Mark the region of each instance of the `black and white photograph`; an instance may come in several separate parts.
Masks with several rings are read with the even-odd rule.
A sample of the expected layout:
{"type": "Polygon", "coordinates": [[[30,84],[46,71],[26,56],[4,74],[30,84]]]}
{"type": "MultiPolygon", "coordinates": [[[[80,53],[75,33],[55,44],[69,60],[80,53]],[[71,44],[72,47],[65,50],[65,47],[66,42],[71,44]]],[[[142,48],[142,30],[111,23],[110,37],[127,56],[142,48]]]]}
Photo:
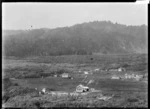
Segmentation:
{"type": "Polygon", "coordinates": [[[2,5],[2,108],[18,108],[37,109],[49,107],[56,107],[60,108],[69,107],[69,108],[74,107],[79,108],[90,107],[94,108],[97,107],[101,108],[105,107],[110,108],[148,108],[148,2],[146,1],[139,1],[131,3],[126,2],[122,3],[116,2],[117,3],[105,2],[85,2],[63,3],[59,2],[55,3],[49,2],[3,2],[2,5]]]}

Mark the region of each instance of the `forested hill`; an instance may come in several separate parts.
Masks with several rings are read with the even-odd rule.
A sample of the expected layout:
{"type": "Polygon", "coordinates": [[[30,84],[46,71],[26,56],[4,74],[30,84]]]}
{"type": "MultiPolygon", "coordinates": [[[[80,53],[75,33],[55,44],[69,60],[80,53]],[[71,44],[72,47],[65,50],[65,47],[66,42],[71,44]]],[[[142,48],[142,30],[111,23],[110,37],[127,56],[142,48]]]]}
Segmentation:
{"type": "Polygon", "coordinates": [[[139,53],[143,53],[147,52],[147,26],[143,25],[139,26],[128,26],[120,24],[115,24],[109,21],[95,21],[91,22],[79,24],[78,24],[68,27],[64,27],[52,29],[45,29],[47,28],[28,30],[4,30],[2,36],[3,34],[3,40],[4,52],[6,56],[37,56],[60,55],[81,54],[90,54],[94,52],[96,52],[104,54],[110,54],[139,53]]]}

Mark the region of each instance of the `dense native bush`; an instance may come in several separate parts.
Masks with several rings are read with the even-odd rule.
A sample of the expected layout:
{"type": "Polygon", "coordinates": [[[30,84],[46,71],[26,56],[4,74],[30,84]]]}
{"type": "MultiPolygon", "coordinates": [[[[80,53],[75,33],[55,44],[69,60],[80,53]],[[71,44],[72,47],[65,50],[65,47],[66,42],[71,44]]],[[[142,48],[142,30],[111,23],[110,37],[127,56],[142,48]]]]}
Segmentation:
{"type": "Polygon", "coordinates": [[[132,103],[133,102],[138,102],[138,99],[136,98],[128,98],[127,101],[132,103]]]}
{"type": "Polygon", "coordinates": [[[4,92],[6,90],[10,87],[13,86],[18,86],[18,83],[14,83],[8,78],[4,78],[2,81],[3,87],[4,92]]]}
{"type": "Polygon", "coordinates": [[[4,78],[3,81],[4,90],[13,85],[13,84],[10,80],[9,78],[4,78]]]}
{"type": "Polygon", "coordinates": [[[44,67],[44,69],[41,65],[40,67],[34,66],[31,66],[27,67],[20,67],[10,68],[4,69],[5,73],[5,78],[13,78],[17,79],[28,78],[38,78],[52,76],[55,74],[59,75],[58,76],[64,73],[70,73],[71,71],[67,69],[63,68],[59,68],[59,66],[53,67],[55,68],[51,67],[53,68],[44,67]]]}
{"type": "Polygon", "coordinates": [[[3,100],[7,101],[8,99],[19,95],[23,95],[30,94],[30,96],[37,96],[38,95],[38,91],[33,88],[24,87],[16,86],[12,86],[14,87],[9,87],[5,92],[4,97],[3,95],[3,100]]]}

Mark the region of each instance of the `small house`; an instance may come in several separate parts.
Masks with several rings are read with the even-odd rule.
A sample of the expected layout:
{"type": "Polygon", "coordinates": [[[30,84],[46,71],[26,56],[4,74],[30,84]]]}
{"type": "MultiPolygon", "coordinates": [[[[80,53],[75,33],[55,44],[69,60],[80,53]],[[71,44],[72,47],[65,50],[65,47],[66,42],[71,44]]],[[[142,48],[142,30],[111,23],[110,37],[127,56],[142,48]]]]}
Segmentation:
{"type": "Polygon", "coordinates": [[[125,74],[125,78],[128,79],[132,79],[130,78],[134,79],[139,80],[143,77],[143,75],[139,75],[131,74],[132,75],[128,74],[125,74]]]}
{"type": "Polygon", "coordinates": [[[118,72],[126,71],[125,70],[125,68],[120,67],[119,69],[118,67],[118,72]]]}
{"type": "Polygon", "coordinates": [[[98,67],[97,69],[93,70],[95,71],[99,71],[98,67]]]}
{"type": "Polygon", "coordinates": [[[42,91],[44,94],[46,92],[46,88],[43,88],[42,91]]]}
{"type": "Polygon", "coordinates": [[[109,69],[109,71],[118,71],[118,69],[109,69]]]}
{"type": "Polygon", "coordinates": [[[112,76],[112,79],[120,79],[120,77],[116,76],[112,76]]]}
{"type": "Polygon", "coordinates": [[[14,78],[9,78],[12,80],[17,80],[14,78]]]}
{"type": "Polygon", "coordinates": [[[88,74],[88,72],[86,71],[84,71],[84,74],[88,74]]]}
{"type": "Polygon", "coordinates": [[[64,78],[68,78],[69,76],[69,74],[67,73],[63,73],[61,76],[64,78]]]}
{"type": "Polygon", "coordinates": [[[135,78],[138,82],[139,81],[141,77],[138,75],[136,75],[135,78]]]}
{"type": "Polygon", "coordinates": [[[125,78],[127,79],[134,78],[133,76],[135,75],[125,74],[125,78]]]}
{"type": "Polygon", "coordinates": [[[130,77],[129,76],[126,72],[125,77],[126,79],[130,77]]]}
{"type": "Polygon", "coordinates": [[[135,79],[138,80],[139,80],[144,76],[142,75],[136,75],[135,79]]]}
{"type": "Polygon", "coordinates": [[[38,93],[41,94],[46,94],[47,92],[46,93],[46,88],[44,88],[38,93]]]}
{"type": "Polygon", "coordinates": [[[84,86],[81,84],[76,87],[76,92],[85,92],[89,91],[89,87],[85,86],[84,86]]]}
{"type": "Polygon", "coordinates": [[[140,79],[141,78],[145,77],[143,75],[139,75],[140,79]]]}

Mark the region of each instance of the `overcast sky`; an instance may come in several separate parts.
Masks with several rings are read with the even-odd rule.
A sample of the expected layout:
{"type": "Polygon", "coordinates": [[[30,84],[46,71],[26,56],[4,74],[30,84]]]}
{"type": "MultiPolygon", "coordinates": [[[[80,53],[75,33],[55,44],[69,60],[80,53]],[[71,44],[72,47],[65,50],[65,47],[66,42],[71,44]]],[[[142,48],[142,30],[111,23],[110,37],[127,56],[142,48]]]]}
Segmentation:
{"type": "Polygon", "coordinates": [[[86,22],[98,20],[99,21],[109,20],[115,23],[117,22],[117,23],[129,25],[139,25],[146,24],[147,26],[147,4],[126,3],[108,3],[59,3],[3,3],[2,6],[2,28],[5,29],[31,29],[31,25],[33,29],[38,28],[52,28],[68,26],[74,25],[74,24],[86,22]]]}

